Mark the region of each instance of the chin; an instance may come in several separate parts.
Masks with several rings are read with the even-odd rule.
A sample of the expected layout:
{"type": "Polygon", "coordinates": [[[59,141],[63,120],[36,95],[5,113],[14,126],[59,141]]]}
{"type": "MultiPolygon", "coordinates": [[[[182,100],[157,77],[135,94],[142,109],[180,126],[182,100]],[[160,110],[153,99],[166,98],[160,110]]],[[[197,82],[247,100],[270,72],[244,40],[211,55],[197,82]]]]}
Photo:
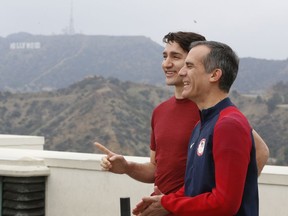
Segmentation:
{"type": "Polygon", "coordinates": [[[172,80],[166,80],[166,85],[173,86],[171,85],[175,85],[175,82],[172,80]]]}
{"type": "Polygon", "coordinates": [[[189,98],[189,95],[184,93],[183,91],[182,93],[182,97],[185,98],[189,98]]]}

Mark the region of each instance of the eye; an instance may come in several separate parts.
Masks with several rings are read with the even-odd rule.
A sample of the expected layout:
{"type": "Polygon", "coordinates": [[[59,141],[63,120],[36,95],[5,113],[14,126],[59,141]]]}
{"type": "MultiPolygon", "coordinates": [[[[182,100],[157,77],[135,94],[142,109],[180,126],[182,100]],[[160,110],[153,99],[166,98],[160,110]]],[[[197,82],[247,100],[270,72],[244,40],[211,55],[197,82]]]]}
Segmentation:
{"type": "Polygon", "coordinates": [[[182,59],[181,56],[177,55],[174,55],[173,58],[179,60],[177,59],[182,59]]]}
{"type": "Polygon", "coordinates": [[[190,63],[186,64],[186,67],[190,69],[193,68],[194,65],[192,64],[188,64],[190,63]]]}

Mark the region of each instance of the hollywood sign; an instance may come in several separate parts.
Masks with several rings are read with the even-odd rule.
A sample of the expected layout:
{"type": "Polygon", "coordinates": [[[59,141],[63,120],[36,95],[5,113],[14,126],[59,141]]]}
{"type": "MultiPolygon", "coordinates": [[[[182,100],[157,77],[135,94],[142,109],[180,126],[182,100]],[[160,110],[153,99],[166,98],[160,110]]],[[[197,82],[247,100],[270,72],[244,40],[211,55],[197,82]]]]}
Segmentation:
{"type": "Polygon", "coordinates": [[[14,43],[10,43],[10,49],[14,50],[15,49],[40,49],[41,47],[41,43],[39,42],[12,42],[14,43]]]}

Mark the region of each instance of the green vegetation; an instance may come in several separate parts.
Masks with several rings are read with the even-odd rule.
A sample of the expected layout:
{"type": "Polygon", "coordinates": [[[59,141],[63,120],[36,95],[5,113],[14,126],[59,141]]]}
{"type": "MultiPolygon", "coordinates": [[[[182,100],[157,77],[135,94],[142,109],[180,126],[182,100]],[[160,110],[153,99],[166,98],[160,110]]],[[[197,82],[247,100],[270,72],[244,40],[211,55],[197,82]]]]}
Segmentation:
{"type": "Polygon", "coordinates": [[[151,113],[156,104],[164,99],[169,97],[170,92],[154,86],[139,84],[128,82],[121,82],[116,79],[105,79],[101,77],[90,77],[82,81],[67,88],[51,92],[27,93],[12,94],[7,92],[0,93],[0,133],[5,134],[37,135],[45,137],[45,149],[52,150],[79,152],[96,152],[92,144],[96,140],[106,145],[115,151],[129,155],[149,156],[150,118],[151,113]]]}
{"type": "MultiPolygon", "coordinates": [[[[0,92],[0,133],[5,134],[36,135],[45,136],[45,149],[50,150],[81,152],[92,152],[99,153],[92,145],[93,141],[98,141],[115,151],[126,155],[149,156],[150,124],[150,119],[153,108],[162,101],[170,96],[171,92],[166,89],[149,85],[120,81],[114,78],[108,79],[101,77],[90,77],[65,89],[49,92],[12,94],[8,92],[0,92]]],[[[251,95],[242,95],[235,90],[231,92],[231,97],[234,102],[244,113],[248,118],[251,124],[265,140],[269,146],[271,155],[270,164],[288,165],[288,147],[287,143],[288,137],[288,108],[283,104],[287,103],[288,83],[278,83],[263,96],[251,95]]]]}

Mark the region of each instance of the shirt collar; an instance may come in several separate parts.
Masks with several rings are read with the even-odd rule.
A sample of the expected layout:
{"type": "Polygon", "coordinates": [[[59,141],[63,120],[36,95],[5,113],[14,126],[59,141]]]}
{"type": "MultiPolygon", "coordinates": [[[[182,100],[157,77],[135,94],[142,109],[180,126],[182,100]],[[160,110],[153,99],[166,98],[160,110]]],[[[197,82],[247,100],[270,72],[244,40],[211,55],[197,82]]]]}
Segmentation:
{"type": "Polygon", "coordinates": [[[202,109],[204,110],[200,111],[200,118],[202,123],[203,123],[214,117],[214,116],[219,114],[223,109],[229,106],[234,106],[234,105],[231,101],[229,97],[227,97],[218,103],[214,106],[207,109],[202,109]]]}

